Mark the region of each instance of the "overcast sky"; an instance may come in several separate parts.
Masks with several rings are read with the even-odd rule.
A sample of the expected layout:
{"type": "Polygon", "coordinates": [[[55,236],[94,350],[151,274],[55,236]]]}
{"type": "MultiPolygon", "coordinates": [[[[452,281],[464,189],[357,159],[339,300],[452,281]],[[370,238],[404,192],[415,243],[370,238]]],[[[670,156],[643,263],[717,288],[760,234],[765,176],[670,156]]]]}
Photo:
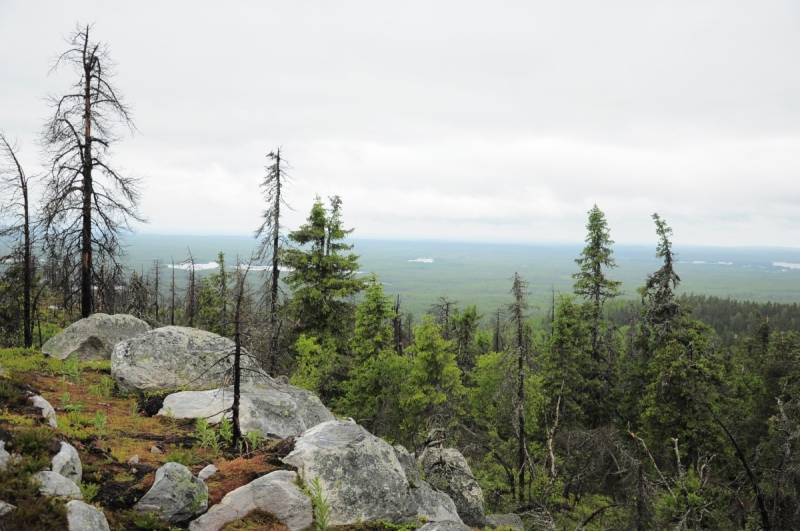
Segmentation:
{"type": "Polygon", "coordinates": [[[30,173],[41,171],[36,142],[43,120],[51,113],[43,97],[66,89],[75,76],[70,69],[48,76],[49,64],[77,23],[95,23],[91,36],[108,44],[117,66],[116,84],[133,110],[139,132],[116,145],[116,164],[143,179],[141,210],[150,220],[140,233],[248,234],[258,225],[262,205],[259,188],[268,152],[281,146],[294,181],[286,196],[294,210],[285,222],[294,228],[306,217],[315,196],[341,195],[345,222],[357,237],[522,242],[580,242],[585,236],[586,212],[595,202],[605,212],[617,243],[656,243],[650,214],[658,211],[674,229],[676,244],[800,246],[800,2],[595,2],[372,2],[93,2],[0,0],[0,128],[23,143],[22,161],[30,173]]]}

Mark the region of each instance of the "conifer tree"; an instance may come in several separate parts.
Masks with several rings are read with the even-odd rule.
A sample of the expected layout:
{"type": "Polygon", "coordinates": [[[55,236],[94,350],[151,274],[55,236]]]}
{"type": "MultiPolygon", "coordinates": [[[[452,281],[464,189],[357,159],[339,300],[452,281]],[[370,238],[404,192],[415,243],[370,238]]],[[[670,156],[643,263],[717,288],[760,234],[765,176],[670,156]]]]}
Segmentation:
{"type": "Polygon", "coordinates": [[[285,170],[287,163],[281,156],[281,150],[277,149],[266,156],[271,163],[266,167],[267,172],[261,184],[265,201],[267,206],[262,215],[263,221],[261,226],[255,231],[255,238],[262,238],[256,254],[256,260],[268,260],[271,266],[266,285],[268,298],[267,303],[269,344],[269,360],[267,369],[270,374],[274,374],[276,370],[280,331],[278,315],[280,290],[279,284],[281,251],[283,247],[284,238],[281,232],[281,211],[283,207],[290,208],[283,198],[283,189],[289,178],[285,170]]]}
{"type": "Polygon", "coordinates": [[[669,238],[672,234],[672,230],[658,214],[654,213],[652,217],[656,226],[656,232],[659,238],[657,248],[656,257],[664,259],[662,267],[652,275],[648,275],[644,286],[637,290],[643,301],[648,303],[644,316],[645,325],[652,336],[656,346],[663,345],[668,339],[677,319],[684,315],[683,308],[674,293],[681,279],[674,270],[675,255],[672,250],[672,243],[669,238]]]}
{"type": "Polygon", "coordinates": [[[596,360],[600,360],[599,341],[603,316],[602,309],[604,302],[621,294],[619,289],[621,282],[608,279],[605,275],[604,268],[611,269],[617,267],[613,258],[611,246],[614,242],[610,238],[608,225],[603,212],[595,204],[588,214],[586,246],[581,253],[581,257],[574,261],[580,266],[580,272],[572,275],[576,281],[574,285],[574,292],[585,299],[588,305],[589,317],[591,321],[591,349],[592,357],[596,360]]]}
{"type": "Polygon", "coordinates": [[[354,306],[350,299],[364,289],[365,282],[357,277],[358,267],[358,255],[349,252],[353,246],[342,241],[354,229],[343,229],[340,210],[341,201],[335,196],[331,201],[333,207],[329,215],[319,197],[317,197],[306,223],[296,230],[289,233],[288,239],[298,246],[281,251],[281,264],[291,270],[285,277],[285,281],[292,291],[293,295],[290,305],[290,315],[296,324],[296,332],[321,338],[328,336],[342,341],[354,313],[354,306]]]}

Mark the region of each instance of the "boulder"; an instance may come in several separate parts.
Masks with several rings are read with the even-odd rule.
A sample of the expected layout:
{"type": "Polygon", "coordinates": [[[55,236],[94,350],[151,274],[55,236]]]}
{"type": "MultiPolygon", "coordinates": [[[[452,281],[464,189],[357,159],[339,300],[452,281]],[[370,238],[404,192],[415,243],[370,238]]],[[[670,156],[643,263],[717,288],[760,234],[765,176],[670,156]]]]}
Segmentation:
{"type": "Polygon", "coordinates": [[[9,513],[13,510],[16,509],[16,506],[10,504],[3,501],[0,501],[0,516],[3,516],[9,513]]]}
{"type": "Polygon", "coordinates": [[[55,472],[49,471],[42,471],[33,475],[33,478],[40,483],[39,492],[45,495],[49,495],[80,500],[83,498],[79,488],[76,483],[55,472]]]}
{"type": "Polygon", "coordinates": [[[72,324],[42,345],[42,351],[45,355],[63,360],[76,352],[80,361],[105,360],[109,359],[115,346],[121,341],[129,339],[150,330],[150,326],[145,322],[133,316],[122,314],[109,315],[102,313],[97,313],[72,324]]]}
{"type": "Polygon", "coordinates": [[[462,523],[455,521],[441,521],[439,522],[434,522],[428,523],[419,528],[417,531],[472,531],[472,528],[462,523]]]}
{"type": "Polygon", "coordinates": [[[445,493],[434,490],[427,482],[423,481],[419,467],[415,458],[401,445],[395,445],[393,450],[406,475],[409,485],[413,503],[417,508],[417,516],[422,517],[430,521],[445,521],[449,520],[460,521],[455,504],[445,493]]]}
{"type": "MultiPolygon", "coordinates": [[[[281,439],[298,434],[320,423],[335,418],[314,394],[287,384],[282,386],[265,375],[262,382],[243,385],[241,389],[240,408],[240,423],[243,432],[259,430],[262,436],[281,439]]],[[[158,415],[170,414],[176,418],[205,418],[211,423],[217,423],[222,419],[222,411],[231,407],[233,400],[233,387],[203,391],[183,391],[166,396],[158,415]]]]}
{"type": "Polygon", "coordinates": [[[520,516],[513,513],[507,514],[486,515],[485,519],[488,526],[494,528],[502,527],[514,529],[518,531],[524,531],[524,525],[520,516]]]}
{"type": "Polygon", "coordinates": [[[463,522],[467,525],[480,528],[486,525],[483,493],[477,481],[474,477],[464,457],[457,449],[449,448],[427,447],[420,456],[418,460],[422,469],[423,476],[431,485],[447,494],[453,501],[463,522]]]}
{"type": "Polygon", "coordinates": [[[82,476],[82,465],[77,450],[71,445],[65,442],[61,442],[61,450],[53,457],[52,462],[51,470],[61,475],[77,484],[81,482],[82,476]]]}
{"type": "Polygon", "coordinates": [[[273,514],[292,531],[303,529],[312,524],[312,505],[310,500],[295,483],[298,474],[288,471],[275,471],[253,481],[226,494],[219,504],[213,505],[208,512],[192,522],[189,527],[189,531],[217,531],[230,522],[242,518],[249,512],[256,509],[267,511],[273,514]]]}
{"type": "Polygon", "coordinates": [[[5,450],[5,441],[0,440],[0,470],[7,470],[8,463],[11,457],[8,451],[5,450]]]}
{"type": "Polygon", "coordinates": [[[296,439],[294,449],[283,461],[297,468],[305,484],[309,485],[314,480],[318,480],[323,495],[327,500],[330,510],[330,525],[346,525],[361,521],[372,521],[383,520],[398,524],[416,522],[420,516],[430,521],[444,518],[459,520],[451,500],[420,480],[420,486],[416,488],[411,487],[404,469],[391,446],[381,439],[372,435],[354,422],[333,420],[315,426],[296,439]]]}
{"type": "Polygon", "coordinates": [[[141,512],[156,512],[166,523],[180,523],[205,512],[208,506],[208,489],[203,481],[193,476],[190,470],[183,465],[173,462],[168,462],[156,471],[155,480],[151,488],[133,508],[141,512]]]}
{"type": "Polygon", "coordinates": [[[103,512],[97,508],[78,500],[74,500],[66,503],[68,526],[69,531],[110,531],[107,520],[103,512]]]}
{"type": "Polygon", "coordinates": [[[218,472],[220,470],[212,464],[209,464],[200,471],[197,476],[200,479],[204,481],[218,472]]]}
{"type": "Polygon", "coordinates": [[[34,407],[40,408],[42,415],[51,427],[58,428],[58,423],[56,419],[56,414],[54,409],[50,403],[40,395],[32,395],[30,398],[34,407]]]}
{"type": "MultiPolygon", "coordinates": [[[[111,373],[121,393],[143,391],[153,392],[175,390],[181,388],[193,390],[215,388],[229,384],[232,380],[233,353],[235,346],[233,341],[213,333],[188,327],[169,326],[152,330],[117,344],[111,356],[111,373]]],[[[248,357],[242,356],[242,366],[245,370],[242,375],[243,383],[257,382],[268,376],[248,357]]]]}

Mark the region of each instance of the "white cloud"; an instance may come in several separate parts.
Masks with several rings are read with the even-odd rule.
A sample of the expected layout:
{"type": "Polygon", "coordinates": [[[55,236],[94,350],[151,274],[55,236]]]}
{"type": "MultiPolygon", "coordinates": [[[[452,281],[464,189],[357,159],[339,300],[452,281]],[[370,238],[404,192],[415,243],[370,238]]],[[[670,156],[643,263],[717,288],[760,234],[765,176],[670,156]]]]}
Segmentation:
{"type": "Polygon", "coordinates": [[[295,181],[286,196],[295,209],[285,219],[291,227],[303,222],[315,194],[342,196],[346,224],[357,227],[356,236],[504,241],[582,241],[586,212],[595,201],[605,211],[617,242],[653,242],[651,215],[656,210],[674,227],[676,243],[797,246],[800,239],[800,106],[796,97],[800,88],[800,10],[790,2],[631,3],[561,2],[351,4],[282,2],[222,4],[190,2],[128,4],[12,1],[0,5],[0,127],[26,142],[23,160],[36,167],[35,136],[48,111],[41,96],[65,89],[71,78],[69,71],[46,76],[49,59],[64,47],[61,39],[78,21],[96,21],[94,35],[108,43],[119,66],[117,83],[133,106],[139,133],[116,147],[118,164],[145,178],[142,210],[152,222],[143,231],[195,233],[250,233],[258,224],[262,204],[258,187],[267,152],[282,145],[295,181]]]}

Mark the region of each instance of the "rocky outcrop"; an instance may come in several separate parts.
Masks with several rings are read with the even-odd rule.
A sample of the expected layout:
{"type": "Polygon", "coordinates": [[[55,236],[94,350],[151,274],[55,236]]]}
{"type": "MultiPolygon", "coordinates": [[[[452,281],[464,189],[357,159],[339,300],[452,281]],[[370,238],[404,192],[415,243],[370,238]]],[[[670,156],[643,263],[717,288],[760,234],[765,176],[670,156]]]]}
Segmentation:
{"type": "Polygon", "coordinates": [[[459,520],[455,504],[447,495],[432,488],[430,484],[424,481],[416,460],[403,446],[397,445],[393,447],[395,455],[404,471],[409,484],[413,505],[417,507],[417,516],[433,521],[459,520]]]}
{"type": "Polygon", "coordinates": [[[49,471],[42,471],[33,475],[33,478],[40,483],[39,490],[41,494],[80,500],[83,498],[79,488],[76,483],[55,472],[49,471]]]}
{"type": "Polygon", "coordinates": [[[462,523],[454,521],[442,521],[440,522],[434,522],[428,523],[419,528],[417,531],[472,531],[472,528],[462,523]]]}
{"type": "Polygon", "coordinates": [[[384,520],[394,523],[416,522],[420,516],[430,521],[444,519],[460,521],[452,501],[446,496],[433,490],[423,480],[416,489],[410,485],[407,475],[393,448],[381,439],[372,435],[354,422],[333,420],[315,426],[296,439],[294,449],[283,461],[297,468],[305,485],[317,479],[330,508],[330,525],[344,525],[362,521],[384,520]]]}
{"type": "MultiPolygon", "coordinates": [[[[262,436],[281,439],[298,434],[322,422],[333,420],[334,417],[314,394],[291,385],[279,384],[265,375],[261,382],[244,385],[241,389],[240,412],[240,421],[243,433],[259,430],[262,436]]],[[[176,418],[205,418],[211,423],[219,422],[222,417],[222,412],[231,407],[233,400],[233,387],[206,391],[185,391],[166,396],[158,415],[170,414],[176,418]]]]}
{"type": "Polygon", "coordinates": [[[520,531],[524,531],[524,525],[520,516],[513,513],[508,514],[492,515],[486,515],[486,522],[489,527],[496,528],[500,527],[511,528],[520,531]]]}
{"type": "Polygon", "coordinates": [[[443,522],[433,522],[426,524],[418,529],[417,531],[472,531],[471,527],[460,522],[445,521],[443,522]]]}
{"type": "Polygon", "coordinates": [[[427,447],[418,458],[425,479],[436,488],[446,493],[453,501],[463,522],[472,527],[485,527],[484,497],[481,488],[471,471],[463,455],[457,449],[447,448],[427,447]]]}
{"type": "MultiPolygon", "coordinates": [[[[152,330],[117,344],[111,356],[111,373],[121,392],[147,391],[151,392],[175,390],[180,388],[195,390],[226,386],[231,382],[234,346],[233,341],[213,333],[188,327],[169,326],[152,330]]],[[[242,361],[243,372],[241,380],[245,383],[258,383],[265,375],[249,357],[243,356],[242,361]]]]}
{"type": "Polygon", "coordinates": [[[81,482],[82,476],[82,465],[77,450],[71,445],[65,442],[61,442],[61,449],[52,459],[52,463],[51,470],[61,475],[77,484],[81,482]]]}
{"type": "Polygon", "coordinates": [[[249,512],[256,509],[267,511],[273,514],[292,531],[303,529],[312,524],[312,505],[310,500],[295,483],[297,473],[288,471],[276,471],[262,477],[225,495],[221,502],[213,506],[208,512],[190,524],[189,531],[217,531],[230,522],[242,518],[249,512]]]}
{"type": "Polygon", "coordinates": [[[5,502],[4,501],[0,501],[0,517],[5,515],[9,513],[13,510],[17,507],[13,505],[5,502]]]}
{"type": "Polygon", "coordinates": [[[212,464],[209,464],[200,471],[197,476],[200,479],[204,481],[210,477],[216,474],[220,470],[212,464]]]}
{"type": "Polygon", "coordinates": [[[34,407],[39,408],[41,411],[42,415],[50,426],[56,428],[58,427],[55,410],[49,402],[41,396],[31,394],[30,398],[34,407]]]}
{"type": "Polygon", "coordinates": [[[97,508],[78,500],[74,500],[66,503],[68,526],[69,531],[110,531],[107,520],[103,512],[97,508]]]}
{"type": "Polygon", "coordinates": [[[157,514],[167,523],[177,523],[186,521],[195,516],[204,513],[208,506],[208,489],[203,481],[193,476],[190,470],[183,465],[173,462],[168,462],[156,471],[155,480],[151,488],[133,508],[141,512],[153,512],[157,514]]]}
{"type": "Polygon", "coordinates": [[[102,313],[97,313],[78,321],[69,326],[60,333],[48,340],[42,347],[42,351],[45,355],[63,360],[76,352],[80,361],[105,360],[109,359],[115,346],[120,342],[139,335],[150,330],[150,326],[145,322],[133,316],[122,314],[109,315],[102,313]]]}
{"type": "Polygon", "coordinates": [[[9,452],[5,450],[5,441],[0,440],[0,470],[6,470],[11,456],[10,456],[9,452]]]}

